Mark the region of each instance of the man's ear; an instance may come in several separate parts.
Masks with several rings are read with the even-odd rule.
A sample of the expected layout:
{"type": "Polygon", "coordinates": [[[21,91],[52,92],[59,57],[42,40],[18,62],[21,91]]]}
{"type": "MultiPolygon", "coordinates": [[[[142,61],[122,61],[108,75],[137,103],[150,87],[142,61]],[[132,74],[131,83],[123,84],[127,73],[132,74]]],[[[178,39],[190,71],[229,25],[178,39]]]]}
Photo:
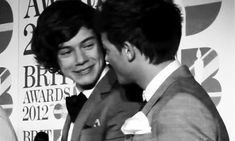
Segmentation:
{"type": "Polygon", "coordinates": [[[127,61],[133,61],[135,58],[135,52],[134,48],[135,46],[129,42],[127,41],[124,42],[124,47],[122,48],[122,52],[124,56],[127,56],[125,57],[129,60],[127,61]]]}

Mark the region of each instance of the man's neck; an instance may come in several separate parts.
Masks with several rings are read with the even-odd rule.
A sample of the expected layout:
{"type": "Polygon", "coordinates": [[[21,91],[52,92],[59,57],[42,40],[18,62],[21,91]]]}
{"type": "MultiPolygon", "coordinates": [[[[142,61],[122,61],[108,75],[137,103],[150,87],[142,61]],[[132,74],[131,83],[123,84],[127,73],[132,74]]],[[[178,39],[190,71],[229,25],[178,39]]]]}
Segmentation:
{"type": "Polygon", "coordinates": [[[107,64],[104,69],[102,71],[100,75],[98,80],[97,80],[95,84],[93,84],[93,86],[88,89],[84,89],[80,88],[76,83],[77,93],[82,92],[84,92],[85,95],[89,97],[91,93],[99,82],[105,75],[108,71],[109,70],[109,66],[107,64]]]}
{"type": "Polygon", "coordinates": [[[141,65],[141,66],[138,70],[136,79],[136,83],[143,89],[145,89],[152,79],[161,71],[169,64],[174,60],[169,60],[171,61],[168,61],[161,63],[157,65],[152,64],[148,63],[141,65]]]}

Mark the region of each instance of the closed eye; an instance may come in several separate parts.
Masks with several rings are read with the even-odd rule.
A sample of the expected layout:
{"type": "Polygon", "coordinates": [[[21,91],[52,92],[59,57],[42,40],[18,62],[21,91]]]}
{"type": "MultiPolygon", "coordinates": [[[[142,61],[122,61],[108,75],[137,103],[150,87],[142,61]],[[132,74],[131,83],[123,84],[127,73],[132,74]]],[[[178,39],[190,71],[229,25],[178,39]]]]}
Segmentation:
{"type": "Polygon", "coordinates": [[[65,47],[61,48],[58,52],[58,54],[62,56],[70,54],[72,51],[69,47],[65,47]]]}
{"type": "Polygon", "coordinates": [[[91,42],[90,43],[86,43],[82,45],[82,48],[90,49],[94,47],[95,43],[91,42]]]}
{"type": "Polygon", "coordinates": [[[87,49],[87,50],[91,49],[97,45],[98,45],[98,43],[96,39],[95,38],[91,38],[93,39],[88,40],[85,42],[81,44],[81,48],[87,49]]]}

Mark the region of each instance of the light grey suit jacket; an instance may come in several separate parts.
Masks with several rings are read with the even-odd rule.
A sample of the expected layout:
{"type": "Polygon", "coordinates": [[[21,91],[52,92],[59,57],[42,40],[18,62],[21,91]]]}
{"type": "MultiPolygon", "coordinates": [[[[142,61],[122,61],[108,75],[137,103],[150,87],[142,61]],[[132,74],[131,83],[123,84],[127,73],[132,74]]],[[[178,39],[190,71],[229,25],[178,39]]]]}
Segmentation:
{"type": "Polygon", "coordinates": [[[0,105],[0,141],[17,141],[17,137],[14,129],[9,118],[2,107],[0,105]]]}
{"type": "Polygon", "coordinates": [[[195,80],[186,66],[182,66],[172,73],[155,93],[142,110],[147,116],[148,119],[152,128],[151,134],[146,134],[130,136],[126,136],[126,140],[141,141],[229,141],[228,133],[224,124],[214,104],[211,100],[207,93],[195,80]]]}
{"type": "MultiPolygon", "coordinates": [[[[135,114],[139,110],[141,105],[136,102],[132,102],[128,101],[124,89],[119,85],[114,72],[111,68],[106,74],[99,82],[96,86],[91,95],[87,101],[83,106],[75,121],[71,139],[73,141],[103,141],[107,140],[114,141],[124,141],[124,136],[120,129],[125,120],[135,114]]],[[[62,136],[62,141],[67,141],[68,132],[69,130],[71,121],[69,115],[68,115],[64,125],[62,136]]]]}

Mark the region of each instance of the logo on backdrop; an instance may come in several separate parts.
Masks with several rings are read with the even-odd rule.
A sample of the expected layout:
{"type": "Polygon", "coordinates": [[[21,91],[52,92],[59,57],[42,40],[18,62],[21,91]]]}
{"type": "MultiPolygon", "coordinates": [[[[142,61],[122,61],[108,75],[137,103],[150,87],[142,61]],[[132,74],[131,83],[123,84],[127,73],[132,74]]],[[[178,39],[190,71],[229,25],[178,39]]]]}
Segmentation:
{"type": "Polygon", "coordinates": [[[186,24],[186,36],[188,36],[196,34],[204,30],[210,26],[214,21],[218,15],[219,12],[221,7],[222,1],[223,0],[184,0],[182,3],[185,8],[186,18],[185,16],[186,24]],[[201,14],[202,13],[204,14],[201,14]]]}
{"type": "Polygon", "coordinates": [[[214,77],[217,73],[219,69],[219,60],[218,55],[215,50],[212,49],[208,47],[203,47],[199,48],[185,49],[181,50],[181,63],[187,65],[194,76],[198,83],[200,83],[203,87],[209,94],[215,104],[218,105],[219,102],[221,98],[221,86],[218,80],[217,81],[214,77]]]}
{"type": "Polygon", "coordinates": [[[0,104],[6,112],[8,116],[10,116],[12,112],[12,105],[13,103],[12,98],[8,92],[11,86],[10,72],[5,68],[1,67],[0,68],[0,104]]]}
{"type": "MultiPolygon", "coordinates": [[[[189,49],[181,49],[181,63],[187,65],[197,81],[200,83],[209,94],[215,104],[218,105],[220,101],[222,88],[218,80],[214,78],[219,70],[219,57],[216,51],[211,48],[213,47],[196,47],[192,45],[189,49]]],[[[204,31],[211,25],[212,25],[218,15],[222,4],[221,0],[196,0],[198,1],[190,0],[186,0],[188,1],[183,1],[182,5],[184,6],[185,10],[185,37],[193,35],[200,34],[200,32],[204,31]]]]}
{"type": "MultiPolygon", "coordinates": [[[[13,14],[11,8],[11,7],[7,1],[3,0],[1,0],[0,3],[0,54],[7,48],[10,41],[12,37],[13,27],[13,14]]],[[[9,70],[0,66],[0,104],[3,108],[9,117],[11,115],[12,111],[12,105],[13,103],[12,98],[8,92],[11,86],[10,74],[9,70]]]]}
{"type": "Polygon", "coordinates": [[[65,105],[63,104],[58,103],[58,105],[57,103],[54,107],[53,113],[55,118],[58,119],[65,118],[65,117],[67,114],[67,110],[65,105]]]}
{"type": "Polygon", "coordinates": [[[53,141],[61,141],[61,137],[62,131],[61,129],[42,129],[40,130],[27,130],[27,131],[25,130],[23,131],[24,141],[33,141],[38,132],[39,132],[41,131],[46,133],[47,134],[48,134],[50,140],[53,141]]]}
{"type": "Polygon", "coordinates": [[[38,65],[35,66],[31,65],[27,65],[29,66],[24,66],[25,78],[23,89],[24,90],[23,107],[23,111],[24,115],[23,117],[23,121],[51,120],[55,117],[57,119],[65,118],[65,116],[67,113],[66,107],[61,103],[62,104],[57,104],[55,103],[63,101],[64,97],[69,96],[71,92],[70,93],[71,89],[69,85],[67,85],[70,81],[61,75],[52,74],[47,70],[38,65]]]}
{"type": "Polygon", "coordinates": [[[11,39],[13,30],[13,16],[11,8],[9,4],[5,0],[1,0],[0,3],[0,33],[0,54],[6,49],[11,39]]]}

